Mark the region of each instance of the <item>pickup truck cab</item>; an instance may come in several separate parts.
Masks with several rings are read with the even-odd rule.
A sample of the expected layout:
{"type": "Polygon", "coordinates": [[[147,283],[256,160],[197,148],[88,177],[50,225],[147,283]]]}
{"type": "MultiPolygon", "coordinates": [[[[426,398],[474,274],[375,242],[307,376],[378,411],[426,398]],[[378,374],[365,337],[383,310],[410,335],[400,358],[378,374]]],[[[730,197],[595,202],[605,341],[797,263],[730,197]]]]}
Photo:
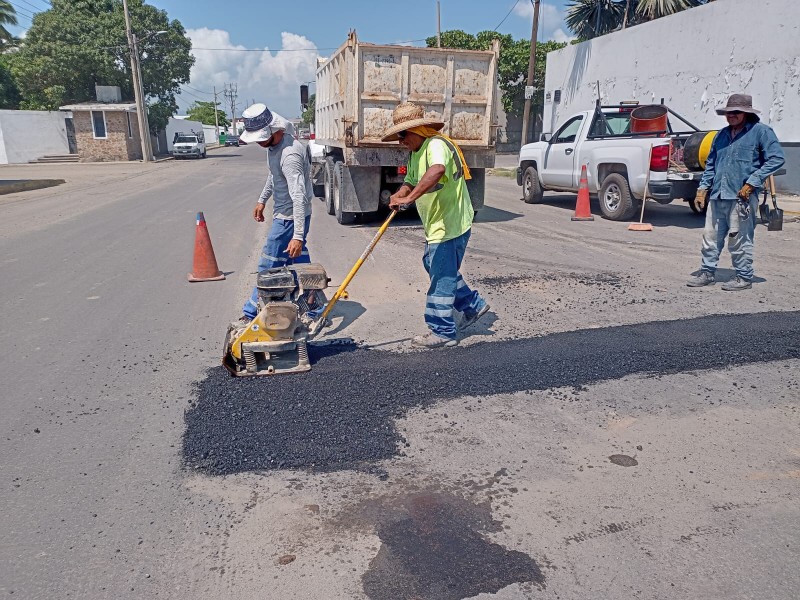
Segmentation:
{"type": "Polygon", "coordinates": [[[206,147],[203,135],[199,135],[194,133],[176,133],[173,143],[173,156],[175,159],[182,158],[188,158],[193,157],[198,159],[206,157],[206,147]]]}
{"type": "Polygon", "coordinates": [[[702,211],[693,203],[703,168],[690,169],[683,163],[683,146],[690,137],[707,135],[671,111],[667,111],[690,128],[681,132],[674,131],[668,117],[666,130],[631,133],[631,111],[637,106],[627,104],[602,106],[598,104],[594,110],[581,111],[571,116],[552,134],[542,134],[542,140],[521,147],[516,181],[523,189],[523,198],[528,203],[541,203],[544,190],[578,192],[582,166],[586,166],[589,191],[598,196],[603,215],[610,220],[627,220],[637,214],[647,186],[646,197],[666,205],[675,199],[685,199],[696,213],[702,211]]]}

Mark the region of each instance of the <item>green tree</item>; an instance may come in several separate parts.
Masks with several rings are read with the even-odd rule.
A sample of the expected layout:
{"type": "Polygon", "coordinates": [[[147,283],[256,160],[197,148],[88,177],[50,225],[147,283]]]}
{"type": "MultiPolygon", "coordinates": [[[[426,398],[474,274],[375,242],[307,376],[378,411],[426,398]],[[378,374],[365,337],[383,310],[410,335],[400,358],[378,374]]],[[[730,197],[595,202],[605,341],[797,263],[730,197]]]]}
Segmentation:
{"type": "Polygon", "coordinates": [[[310,124],[315,122],[315,94],[310,94],[308,101],[307,109],[302,113],[301,118],[305,124],[310,124]]]}
{"type": "Polygon", "coordinates": [[[6,29],[5,25],[17,25],[16,11],[13,5],[7,0],[0,0],[0,50],[4,50],[10,46],[14,46],[16,42],[16,38],[6,29]]]}
{"type": "MultiPolygon", "coordinates": [[[[524,89],[527,83],[527,73],[530,60],[530,40],[513,40],[512,36],[492,31],[484,31],[474,35],[458,30],[441,32],[442,47],[461,49],[483,50],[490,49],[494,40],[500,40],[500,53],[498,61],[498,83],[503,93],[502,102],[504,110],[510,114],[521,116],[524,108],[524,89]]],[[[537,50],[533,84],[539,89],[538,95],[542,96],[547,53],[565,47],[567,44],[552,41],[537,44],[537,50]]],[[[435,47],[438,39],[434,36],[426,39],[428,47],[435,47]]],[[[538,106],[542,107],[541,96],[538,100],[538,106]]]]}
{"type": "Polygon", "coordinates": [[[215,108],[218,121],[220,127],[227,127],[230,123],[224,111],[218,108],[220,103],[216,103],[209,101],[195,101],[191,107],[187,110],[187,114],[191,120],[198,121],[207,125],[215,125],[215,108]]]}
{"type": "Polygon", "coordinates": [[[11,73],[7,65],[7,57],[4,55],[0,55],[0,109],[18,109],[22,98],[11,73]]]}
{"type": "MultiPolygon", "coordinates": [[[[120,85],[125,98],[134,98],[128,48],[121,0],[51,0],[51,8],[35,15],[20,50],[11,57],[11,68],[23,98],[21,108],[54,109],[64,103],[89,101],[95,99],[95,85],[120,85]]],[[[129,0],[132,28],[138,38],[143,85],[149,112],[151,131],[165,128],[168,117],[177,111],[176,95],[181,84],[189,83],[189,72],[195,58],[190,54],[191,44],[180,21],[168,19],[167,13],[139,0],[129,0]],[[159,30],[167,33],[155,35],[159,30]]]]}

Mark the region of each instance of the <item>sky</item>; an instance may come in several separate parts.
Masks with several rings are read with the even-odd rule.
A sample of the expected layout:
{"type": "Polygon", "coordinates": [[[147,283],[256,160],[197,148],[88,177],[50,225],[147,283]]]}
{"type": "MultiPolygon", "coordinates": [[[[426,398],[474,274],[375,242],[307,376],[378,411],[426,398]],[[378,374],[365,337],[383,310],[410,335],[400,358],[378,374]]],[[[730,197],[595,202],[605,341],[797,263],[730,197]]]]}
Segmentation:
{"type": "MultiPolygon", "coordinates": [[[[179,101],[181,113],[196,100],[212,101],[215,85],[218,93],[231,82],[238,87],[237,115],[252,102],[262,102],[289,119],[300,115],[299,85],[314,80],[317,56],[327,57],[344,42],[350,29],[355,29],[360,40],[380,44],[408,43],[423,46],[425,38],[436,34],[436,0],[304,0],[297,2],[282,0],[232,0],[228,2],[205,0],[146,0],[150,4],[166,11],[170,20],[176,19],[182,23],[192,41],[196,61],[191,71],[189,84],[183,86],[179,101]]],[[[517,39],[530,39],[533,10],[532,0],[441,0],[441,30],[460,29],[470,33],[496,29],[517,39]]],[[[540,11],[539,41],[570,39],[571,35],[563,21],[567,0],[542,0],[540,11]]],[[[18,14],[19,26],[8,29],[16,35],[23,35],[31,23],[31,15],[49,7],[49,0],[11,0],[18,14]]]]}

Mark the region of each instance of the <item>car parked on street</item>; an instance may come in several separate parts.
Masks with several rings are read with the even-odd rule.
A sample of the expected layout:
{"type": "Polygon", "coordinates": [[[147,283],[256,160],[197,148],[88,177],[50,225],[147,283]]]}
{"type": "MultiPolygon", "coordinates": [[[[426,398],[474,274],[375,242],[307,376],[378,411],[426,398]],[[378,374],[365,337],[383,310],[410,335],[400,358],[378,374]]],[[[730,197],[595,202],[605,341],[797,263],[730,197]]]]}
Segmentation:
{"type": "Polygon", "coordinates": [[[196,158],[198,159],[206,157],[206,146],[203,134],[177,132],[173,144],[173,156],[175,159],[182,158],[196,158]]]}
{"type": "Polygon", "coordinates": [[[239,136],[232,135],[228,135],[226,138],[224,146],[234,146],[238,147],[240,145],[240,141],[239,136]]]}

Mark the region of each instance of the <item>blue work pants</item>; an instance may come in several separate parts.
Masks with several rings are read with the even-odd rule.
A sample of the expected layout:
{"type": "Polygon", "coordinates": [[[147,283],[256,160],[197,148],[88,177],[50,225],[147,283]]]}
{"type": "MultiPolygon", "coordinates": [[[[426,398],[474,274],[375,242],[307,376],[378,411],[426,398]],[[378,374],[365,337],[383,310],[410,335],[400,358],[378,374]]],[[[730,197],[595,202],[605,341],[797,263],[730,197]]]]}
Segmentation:
{"type": "Polygon", "coordinates": [[[751,194],[749,205],[749,215],[746,219],[741,217],[737,208],[738,200],[710,199],[707,211],[701,251],[702,257],[701,270],[714,274],[717,268],[719,258],[727,238],[733,266],[738,276],[742,279],[749,281],[754,277],[753,261],[754,237],[758,207],[758,199],[756,194],[751,194]]]}
{"type": "Polygon", "coordinates": [[[447,339],[456,339],[457,333],[453,310],[459,311],[470,318],[485,306],[485,301],[477,292],[469,288],[459,271],[471,232],[469,230],[459,237],[440,243],[426,243],[423,264],[430,277],[430,286],[427,294],[424,318],[427,325],[434,334],[447,339]]]}

